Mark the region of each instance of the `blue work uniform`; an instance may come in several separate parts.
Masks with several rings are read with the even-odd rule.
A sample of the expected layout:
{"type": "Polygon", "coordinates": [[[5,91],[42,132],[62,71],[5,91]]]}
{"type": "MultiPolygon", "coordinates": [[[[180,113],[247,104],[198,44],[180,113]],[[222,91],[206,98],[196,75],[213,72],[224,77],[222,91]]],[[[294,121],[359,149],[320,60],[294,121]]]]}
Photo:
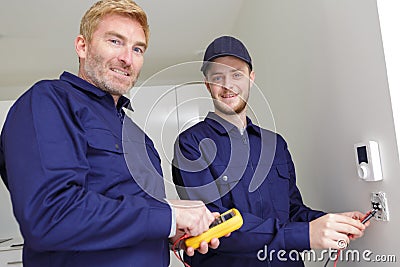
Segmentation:
{"type": "Polygon", "coordinates": [[[77,76],[64,72],[58,80],[47,80],[38,82],[18,99],[9,112],[1,136],[0,167],[2,179],[10,192],[14,214],[19,224],[24,239],[23,262],[26,267],[56,267],[163,266],[169,266],[168,237],[171,231],[172,213],[170,206],[162,201],[165,195],[159,156],[150,140],[141,129],[125,115],[123,107],[128,107],[129,99],[121,97],[116,106],[112,96],[77,76]],[[147,182],[141,184],[138,180],[147,182]]]}
{"type": "Polygon", "coordinates": [[[213,113],[209,113],[204,121],[198,123],[180,134],[175,145],[175,149],[173,165],[173,177],[180,197],[186,199],[200,199],[206,202],[209,209],[222,213],[232,208],[238,209],[243,217],[244,224],[239,230],[232,233],[230,237],[220,239],[221,243],[217,250],[212,250],[205,255],[197,253],[192,257],[185,257],[186,261],[193,267],[202,266],[214,267],[221,266],[248,267],[261,266],[304,266],[302,260],[290,251],[298,252],[310,249],[309,236],[309,221],[322,216],[323,212],[312,210],[303,204],[301,195],[296,185],[295,169],[285,141],[280,135],[256,126],[247,117],[247,128],[241,133],[237,127],[213,113]]]}

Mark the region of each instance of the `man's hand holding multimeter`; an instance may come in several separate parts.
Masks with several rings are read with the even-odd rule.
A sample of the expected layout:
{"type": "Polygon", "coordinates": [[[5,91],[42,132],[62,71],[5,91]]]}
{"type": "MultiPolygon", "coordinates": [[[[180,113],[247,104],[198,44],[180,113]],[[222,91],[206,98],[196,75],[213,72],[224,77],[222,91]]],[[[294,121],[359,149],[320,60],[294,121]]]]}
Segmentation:
{"type": "Polygon", "coordinates": [[[180,248],[182,240],[185,246],[185,251],[188,256],[193,256],[195,251],[196,250],[203,254],[207,252],[209,247],[215,249],[219,246],[219,238],[225,236],[227,237],[232,232],[240,228],[243,224],[243,220],[238,210],[232,209],[227,211],[220,215],[217,213],[213,213],[214,216],[216,216],[213,222],[209,225],[209,229],[201,234],[196,236],[191,236],[179,229],[176,236],[181,236],[179,239],[172,238],[173,248],[174,252],[177,256],[175,249],[180,248]]]}
{"type": "Polygon", "coordinates": [[[217,217],[216,218],[213,223],[209,226],[209,230],[208,230],[201,234],[197,236],[191,237],[185,239],[185,245],[194,249],[196,249],[200,247],[201,242],[209,243],[213,238],[219,238],[225,236],[238,229],[242,226],[243,220],[238,210],[236,209],[231,209],[217,217]]]}

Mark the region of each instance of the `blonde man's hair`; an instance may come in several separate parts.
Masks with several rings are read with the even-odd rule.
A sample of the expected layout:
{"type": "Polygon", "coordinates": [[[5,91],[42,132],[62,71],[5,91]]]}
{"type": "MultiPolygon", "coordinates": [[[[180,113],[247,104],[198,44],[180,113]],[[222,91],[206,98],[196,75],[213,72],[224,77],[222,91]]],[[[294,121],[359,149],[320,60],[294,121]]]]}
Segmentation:
{"type": "Polygon", "coordinates": [[[129,0],[102,0],[95,3],[85,14],[82,18],[80,26],[80,33],[89,43],[92,39],[93,33],[97,29],[98,25],[104,16],[111,14],[117,14],[129,17],[139,22],[143,29],[145,35],[146,41],[146,49],[148,44],[150,31],[149,26],[147,20],[147,16],[143,9],[139,6],[133,1],[129,0]]]}

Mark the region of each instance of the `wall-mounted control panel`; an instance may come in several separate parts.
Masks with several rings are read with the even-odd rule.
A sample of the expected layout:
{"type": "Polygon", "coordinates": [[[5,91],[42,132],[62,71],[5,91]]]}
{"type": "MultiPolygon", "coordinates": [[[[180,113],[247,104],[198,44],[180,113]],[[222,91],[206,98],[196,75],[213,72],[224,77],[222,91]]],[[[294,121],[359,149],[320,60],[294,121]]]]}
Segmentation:
{"type": "Polygon", "coordinates": [[[379,144],[375,141],[369,141],[364,143],[358,143],[354,145],[356,161],[357,171],[358,177],[366,181],[379,181],[383,179],[381,164],[379,149],[379,144]]]}

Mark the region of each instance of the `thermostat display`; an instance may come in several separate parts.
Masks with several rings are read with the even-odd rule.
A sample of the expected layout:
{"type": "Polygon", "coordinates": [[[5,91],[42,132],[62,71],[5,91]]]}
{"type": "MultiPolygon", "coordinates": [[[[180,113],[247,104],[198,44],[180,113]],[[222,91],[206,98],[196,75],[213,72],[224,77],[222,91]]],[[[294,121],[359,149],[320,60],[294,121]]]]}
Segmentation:
{"type": "Polygon", "coordinates": [[[355,152],[357,167],[357,173],[360,178],[366,181],[378,181],[383,179],[382,173],[380,156],[378,143],[374,141],[369,141],[365,143],[359,143],[355,145],[355,152]]]}

